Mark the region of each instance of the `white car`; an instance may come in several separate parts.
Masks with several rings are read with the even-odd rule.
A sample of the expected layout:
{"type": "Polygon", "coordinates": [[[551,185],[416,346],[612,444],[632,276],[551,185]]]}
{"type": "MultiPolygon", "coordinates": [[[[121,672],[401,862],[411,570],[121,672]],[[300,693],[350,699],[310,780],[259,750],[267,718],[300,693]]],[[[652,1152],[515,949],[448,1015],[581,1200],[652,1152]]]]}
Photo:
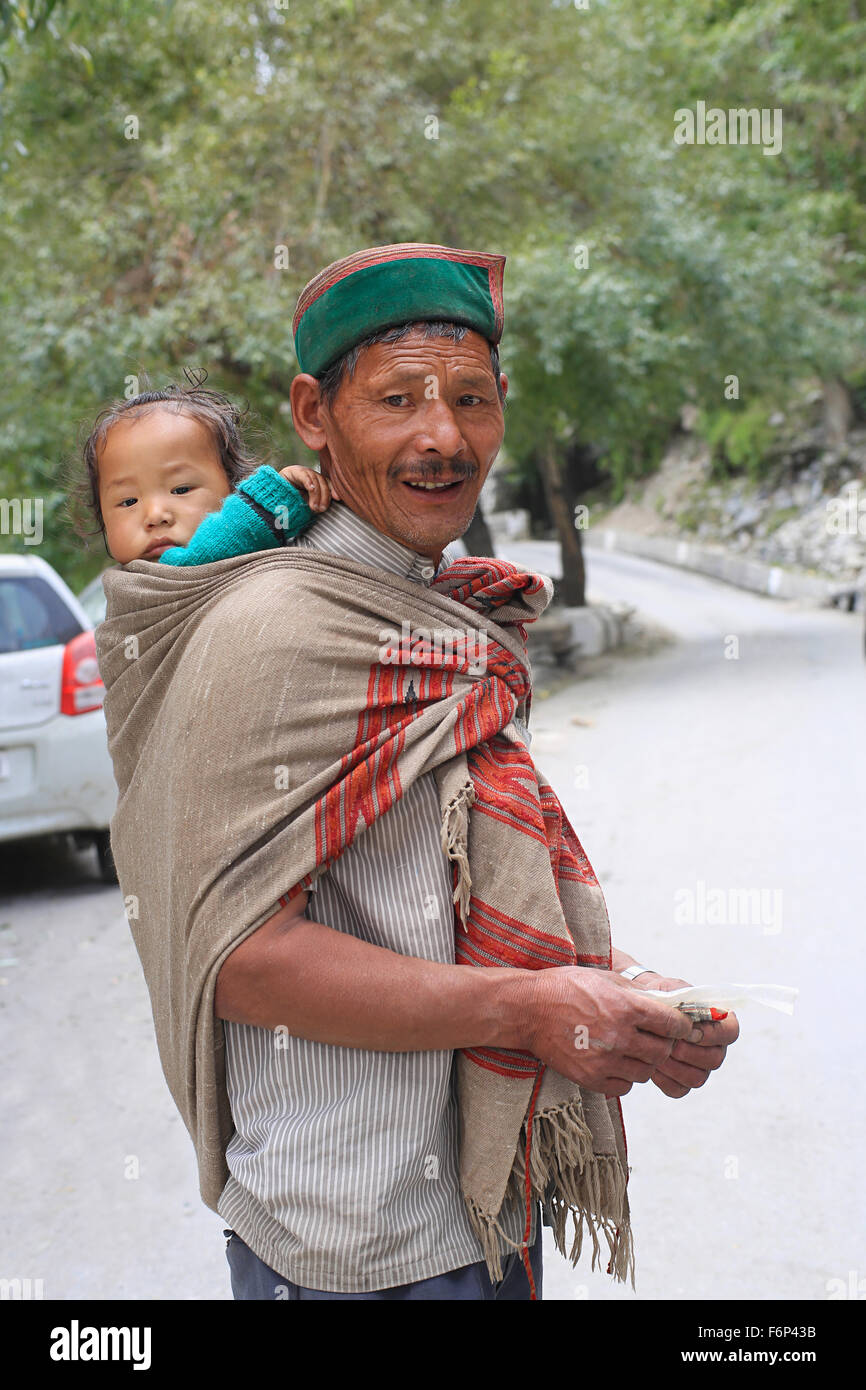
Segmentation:
{"type": "Polygon", "coordinates": [[[108,829],[116,804],[116,787],[108,748],[103,706],[105,690],[97,667],[93,620],[54,569],[37,555],[0,554],[0,842],[69,832],[79,848],[95,842],[102,879],[117,882],[108,829]]]}
{"type": "Polygon", "coordinates": [[[94,629],[105,619],[107,602],[102,582],[102,573],[90,581],[87,585],[78,595],[78,602],[84,610],[94,629]]]}

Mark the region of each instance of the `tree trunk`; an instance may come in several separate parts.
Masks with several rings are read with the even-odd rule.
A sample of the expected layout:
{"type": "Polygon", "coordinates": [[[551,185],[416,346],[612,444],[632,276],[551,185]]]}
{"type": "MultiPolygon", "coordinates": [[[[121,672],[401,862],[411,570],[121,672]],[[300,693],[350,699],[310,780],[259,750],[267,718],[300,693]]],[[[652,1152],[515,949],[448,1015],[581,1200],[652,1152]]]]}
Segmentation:
{"type": "Polygon", "coordinates": [[[494,543],[488,525],[483,515],[480,504],[476,508],[474,515],[469,527],[462,537],[469,555],[495,557],[494,543]]]}
{"type": "Polygon", "coordinates": [[[557,587],[557,596],[568,606],[585,606],[585,569],[579,532],[574,523],[573,509],[566,493],[563,467],[558,455],[555,442],[551,436],[542,449],[538,459],[538,464],[549,514],[557,531],[561,549],[562,580],[557,587]]]}
{"type": "Polygon", "coordinates": [[[852,424],[854,413],[850,393],[845,383],[839,377],[823,380],[822,385],[824,400],[824,416],[827,446],[833,449],[839,449],[845,444],[849,430],[852,424]]]}

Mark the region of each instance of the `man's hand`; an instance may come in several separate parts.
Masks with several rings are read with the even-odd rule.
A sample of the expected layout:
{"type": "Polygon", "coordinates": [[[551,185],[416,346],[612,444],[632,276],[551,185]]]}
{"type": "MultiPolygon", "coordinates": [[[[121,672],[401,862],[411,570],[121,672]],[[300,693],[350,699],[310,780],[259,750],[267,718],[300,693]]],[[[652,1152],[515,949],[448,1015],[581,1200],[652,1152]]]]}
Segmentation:
{"type": "MultiPolygon", "coordinates": [[[[677,1041],[669,1054],[652,1074],[650,1078],[663,1093],[673,1098],[682,1098],[692,1090],[703,1086],[712,1071],[718,1069],[724,1061],[727,1047],[739,1037],[739,1025],[735,1014],[729,1013],[725,1019],[714,1022],[694,1024],[697,1038],[677,1041]]],[[[690,987],[685,980],[664,977],[651,973],[645,973],[638,976],[633,983],[637,989],[674,990],[690,987]]]]}
{"type": "Polygon", "coordinates": [[[667,1065],[673,1048],[701,1036],[686,1016],[662,1002],[645,998],[641,991],[615,973],[589,968],[568,966],[528,973],[525,1017],[530,1021],[525,1048],[560,1074],[608,1097],[625,1095],[635,1082],[645,1082],[667,1065]]]}

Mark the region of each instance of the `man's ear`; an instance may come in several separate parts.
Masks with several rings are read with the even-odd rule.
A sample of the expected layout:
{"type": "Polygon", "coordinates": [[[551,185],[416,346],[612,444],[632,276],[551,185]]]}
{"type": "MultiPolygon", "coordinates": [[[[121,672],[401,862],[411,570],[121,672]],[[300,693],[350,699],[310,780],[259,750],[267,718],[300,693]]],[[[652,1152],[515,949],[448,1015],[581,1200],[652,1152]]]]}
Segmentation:
{"type": "Polygon", "coordinates": [[[311,374],[301,373],[294,377],[290,387],[290,401],[293,425],[304,444],[313,451],[319,453],[327,447],[327,437],[322,418],[322,406],[319,383],[311,374]]]}

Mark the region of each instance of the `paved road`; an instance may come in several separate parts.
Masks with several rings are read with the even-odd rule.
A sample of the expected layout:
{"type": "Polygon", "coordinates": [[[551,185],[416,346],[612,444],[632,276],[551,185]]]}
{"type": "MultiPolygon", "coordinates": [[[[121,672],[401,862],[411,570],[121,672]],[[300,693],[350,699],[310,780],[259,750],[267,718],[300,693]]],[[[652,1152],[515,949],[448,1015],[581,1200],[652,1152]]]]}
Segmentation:
{"type": "MultiPolygon", "coordinates": [[[[741,1037],[705,1088],[678,1102],[651,1086],[636,1086],[623,1102],[633,1172],[630,1183],[637,1256],[637,1294],[643,1298],[824,1299],[829,1280],[866,1276],[862,1163],[865,1122],[858,1062],[863,1011],[863,904],[866,899],[866,679],[859,616],[762,598],[684,571],[633,557],[589,552],[589,597],[625,598],[679,638],[650,657],[603,659],[593,675],[533,708],[533,755],[557,790],[604,887],[615,941],[646,964],[697,983],[768,981],[798,986],[801,992],[793,1018],[754,1007],[741,1013],[741,1037]],[[700,912],[699,884],[726,892],[719,905],[732,908],[730,889],[766,890],[752,926],[700,912]],[[682,922],[689,890],[694,894],[694,922],[682,922]]],[[[548,1297],[633,1297],[604,1276],[575,1272],[556,1254],[546,1263],[548,1297]]],[[[553,571],[552,546],[526,544],[506,549],[505,557],[553,571]]]]}
{"type": "MultiPolygon", "coordinates": [[[[641,1298],[825,1298],[828,1280],[866,1275],[861,1169],[864,1119],[854,1060],[859,1053],[863,966],[860,927],[864,897],[864,673],[858,616],[790,607],[633,557],[591,555],[590,589],[632,602],[678,637],[651,656],[616,654],[533,709],[534,756],[557,789],[603,884],[617,942],[651,965],[696,981],[769,980],[801,987],[794,1018],[757,1011],[742,1015],[743,1036],[706,1088],[679,1102],[649,1086],[635,1087],[624,1102],[632,1168],[631,1191],[641,1298]],[[763,889],[772,912],[749,926],[675,921],[675,893],[698,892],[698,880],[708,889],[763,889]]],[[[221,1220],[199,1202],[191,1146],[161,1078],[146,993],[117,890],[96,884],[91,856],[35,843],[0,848],[0,1025],[4,1036],[3,1235],[0,1276],[43,1279],[45,1298],[228,1299],[221,1220]]],[[[576,1272],[551,1248],[546,1259],[545,1296],[557,1299],[633,1298],[583,1262],[576,1272]]],[[[513,546],[508,556],[547,568],[551,547],[513,546]]]]}

